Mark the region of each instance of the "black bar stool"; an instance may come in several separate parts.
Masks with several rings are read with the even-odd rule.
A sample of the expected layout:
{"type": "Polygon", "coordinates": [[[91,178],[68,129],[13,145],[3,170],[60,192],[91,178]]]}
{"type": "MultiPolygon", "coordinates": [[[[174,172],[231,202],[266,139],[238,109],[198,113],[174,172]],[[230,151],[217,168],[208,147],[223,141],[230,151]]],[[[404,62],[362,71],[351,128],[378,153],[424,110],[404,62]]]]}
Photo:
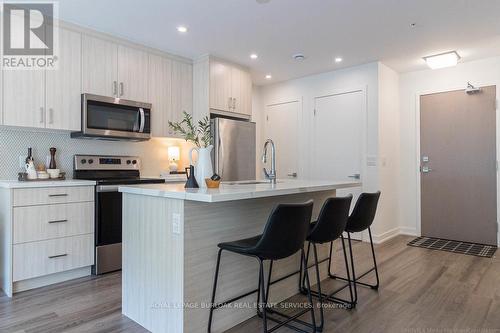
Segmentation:
{"type": "Polygon", "coordinates": [[[381,191],[378,191],[374,193],[362,193],[358,199],[354,208],[347,222],[346,229],[348,240],[352,273],[352,280],[349,276],[345,277],[340,277],[330,273],[330,276],[335,279],[339,279],[348,282],[348,284],[353,283],[354,287],[354,304],[357,303],[357,284],[376,290],[379,288],[379,279],[378,270],[371,232],[371,226],[374,220],[381,191]],[[373,267],[367,271],[358,276],[355,273],[354,260],[352,248],[351,233],[360,232],[364,231],[368,229],[373,262],[373,267]],[[373,271],[375,272],[376,284],[370,284],[357,281],[373,271]]]}
{"type": "MultiPolygon", "coordinates": [[[[294,321],[306,326],[316,333],[316,325],[312,295],[308,294],[309,307],[292,316],[286,315],[272,309],[267,306],[273,261],[289,257],[301,250],[301,264],[305,264],[304,244],[308,234],[313,205],[312,200],[301,204],[279,204],[272,211],[262,234],[251,238],[218,244],[219,248],[210,308],[208,331],[210,333],[213,315],[213,311],[227,304],[249,295],[250,293],[233,298],[227,301],[215,304],[215,299],[221,255],[223,250],[255,258],[259,261],[259,270],[258,307],[257,314],[263,318],[263,333],[273,332],[281,327],[285,326],[301,332],[308,332],[289,323],[294,321]],[[267,287],[264,278],[264,263],[268,259],[270,263],[267,287]],[[307,312],[311,313],[312,324],[297,319],[307,312]],[[268,330],[267,319],[279,323],[268,330]],[[272,313],[287,319],[281,321],[268,315],[272,313]],[[263,304],[259,303],[262,296],[263,304]]],[[[310,289],[309,277],[306,271],[305,278],[307,287],[310,289]]]]}
{"type": "MultiPolygon", "coordinates": [[[[310,231],[307,238],[308,244],[306,258],[306,268],[308,263],[311,245],[312,243],[315,271],[316,269],[317,291],[308,290],[304,285],[304,277],[301,275],[304,270],[301,264],[300,276],[301,290],[303,294],[311,293],[314,296],[319,298],[320,304],[320,324],[317,328],[318,331],[322,331],[324,326],[323,300],[343,304],[349,308],[351,302],[332,296],[338,292],[337,290],[327,294],[322,292],[317,250],[317,244],[330,243],[329,266],[329,272],[330,270],[333,242],[341,237],[346,227],[349,216],[349,212],[352,199],[352,195],[345,197],[335,197],[327,199],[323,205],[317,220],[310,225],[310,231]]],[[[348,261],[344,239],[342,237],[342,243],[344,255],[344,260],[348,278],[350,278],[348,261]]],[[[351,296],[351,301],[353,298],[353,292],[349,282],[349,288],[351,296]]]]}

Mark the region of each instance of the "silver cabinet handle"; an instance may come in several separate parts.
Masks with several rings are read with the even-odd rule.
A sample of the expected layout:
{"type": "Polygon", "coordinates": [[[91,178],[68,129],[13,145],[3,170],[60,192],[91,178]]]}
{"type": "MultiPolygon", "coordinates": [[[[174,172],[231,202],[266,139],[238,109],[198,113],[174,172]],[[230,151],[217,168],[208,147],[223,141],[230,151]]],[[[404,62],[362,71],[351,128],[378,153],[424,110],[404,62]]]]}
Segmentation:
{"type": "Polygon", "coordinates": [[[43,123],[44,121],[44,107],[40,107],[40,123],[43,123]]]}
{"type": "Polygon", "coordinates": [[[63,254],[62,254],[50,256],[47,258],[52,259],[57,258],[64,257],[68,255],[67,253],[63,254]]]}
{"type": "Polygon", "coordinates": [[[53,124],[54,120],[54,112],[53,108],[49,108],[49,124],[53,124]]]}
{"type": "Polygon", "coordinates": [[[117,88],[118,90],[117,85],[117,81],[113,81],[113,95],[116,96],[117,96],[118,93],[117,88]]]}
{"type": "Polygon", "coordinates": [[[49,194],[49,197],[64,197],[68,196],[68,194],[49,194]]]}
{"type": "Polygon", "coordinates": [[[297,173],[296,172],[292,172],[294,173],[287,174],[287,176],[296,178],[297,177],[297,173]]]}
{"type": "Polygon", "coordinates": [[[120,82],[120,96],[123,96],[124,94],[124,83],[122,82],[120,82]]]}
{"type": "Polygon", "coordinates": [[[58,220],[48,221],[49,224],[60,223],[64,223],[69,221],[66,219],[63,220],[58,220]]]}

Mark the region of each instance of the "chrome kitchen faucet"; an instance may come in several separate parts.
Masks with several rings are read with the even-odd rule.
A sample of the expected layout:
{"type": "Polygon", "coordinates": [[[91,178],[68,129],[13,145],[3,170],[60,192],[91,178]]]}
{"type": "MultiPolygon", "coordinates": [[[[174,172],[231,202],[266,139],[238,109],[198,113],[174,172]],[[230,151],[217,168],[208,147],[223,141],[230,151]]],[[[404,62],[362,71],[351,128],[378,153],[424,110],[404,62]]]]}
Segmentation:
{"type": "Polygon", "coordinates": [[[263,169],[266,179],[268,179],[272,184],[276,184],[276,151],[274,143],[271,139],[269,139],[265,142],[264,146],[262,158],[262,162],[265,163],[267,162],[267,148],[270,143],[271,145],[271,169],[268,173],[265,167],[263,169]]]}

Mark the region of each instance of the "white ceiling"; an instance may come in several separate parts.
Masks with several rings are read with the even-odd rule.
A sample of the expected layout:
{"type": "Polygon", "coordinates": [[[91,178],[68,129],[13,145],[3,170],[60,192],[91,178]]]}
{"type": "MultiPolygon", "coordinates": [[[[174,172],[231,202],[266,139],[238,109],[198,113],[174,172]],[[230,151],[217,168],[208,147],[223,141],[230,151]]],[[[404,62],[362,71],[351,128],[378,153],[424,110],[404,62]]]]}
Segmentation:
{"type": "Polygon", "coordinates": [[[379,60],[398,71],[402,72],[426,68],[421,57],[455,49],[463,57],[462,62],[500,54],[500,0],[275,0],[262,4],[255,0],[59,0],[59,15],[61,19],[118,36],[153,47],[191,58],[206,54],[212,54],[251,67],[255,84],[265,84],[379,60]],[[177,25],[185,25],[190,29],[186,35],[176,32],[177,25]],[[306,56],[306,60],[299,62],[293,60],[292,55],[300,52],[306,56]],[[255,51],[260,57],[256,60],[250,60],[249,55],[255,51]],[[338,55],[345,60],[336,65],[333,60],[338,55]],[[268,72],[274,76],[270,81],[263,79],[268,72]],[[415,22],[415,29],[409,26],[415,22]]]}

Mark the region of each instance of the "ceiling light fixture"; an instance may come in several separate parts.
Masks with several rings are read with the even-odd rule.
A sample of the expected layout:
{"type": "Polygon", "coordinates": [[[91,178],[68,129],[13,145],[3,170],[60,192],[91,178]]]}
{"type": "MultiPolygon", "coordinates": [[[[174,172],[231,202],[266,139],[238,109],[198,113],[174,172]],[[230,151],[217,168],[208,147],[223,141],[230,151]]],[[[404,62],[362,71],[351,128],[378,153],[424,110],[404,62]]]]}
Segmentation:
{"type": "Polygon", "coordinates": [[[250,55],[250,58],[255,60],[256,59],[258,58],[258,55],[254,53],[250,55]]]}
{"type": "Polygon", "coordinates": [[[453,51],[449,52],[439,54],[423,57],[423,58],[427,64],[431,69],[437,69],[449,67],[456,66],[460,57],[456,51],[453,51]]]}
{"type": "Polygon", "coordinates": [[[303,54],[299,53],[294,55],[293,54],[293,59],[297,61],[301,61],[305,60],[305,56],[303,54]]]}
{"type": "Polygon", "coordinates": [[[182,33],[186,33],[188,31],[187,27],[183,26],[178,26],[177,29],[178,32],[182,33]]]}
{"type": "Polygon", "coordinates": [[[266,76],[265,74],[265,78],[269,80],[270,79],[272,79],[272,75],[271,74],[267,74],[266,76]]]}
{"type": "Polygon", "coordinates": [[[343,61],[344,60],[340,57],[337,57],[334,59],[335,63],[339,63],[343,61]]]}

